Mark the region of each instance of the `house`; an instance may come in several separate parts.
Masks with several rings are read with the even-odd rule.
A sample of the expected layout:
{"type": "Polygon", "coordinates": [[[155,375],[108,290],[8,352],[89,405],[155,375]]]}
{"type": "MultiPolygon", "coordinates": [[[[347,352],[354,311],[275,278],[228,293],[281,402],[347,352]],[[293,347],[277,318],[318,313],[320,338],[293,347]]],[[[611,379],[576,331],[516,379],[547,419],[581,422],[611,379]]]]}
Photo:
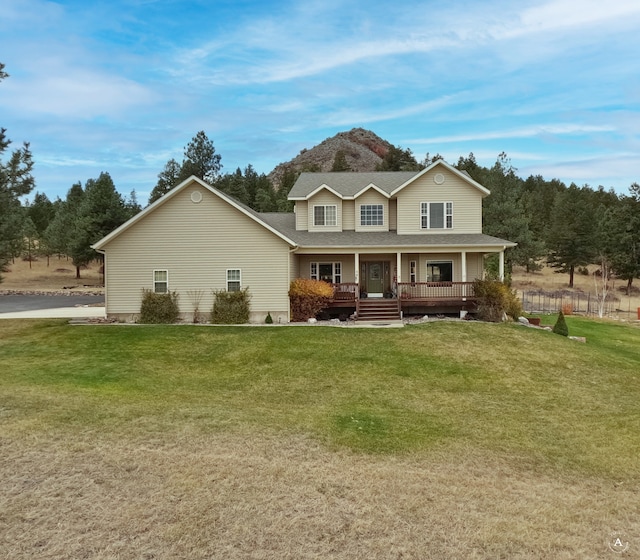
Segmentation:
{"type": "Polygon", "coordinates": [[[439,159],[420,172],[333,173],[302,173],[288,196],[296,204],[294,213],[258,213],[193,176],[92,246],[104,255],[106,311],[109,316],[132,320],[139,313],[143,289],[178,292],[181,311],[188,318],[197,303],[201,313],[211,310],[214,290],[233,290],[248,287],[251,294],[251,322],[263,322],[268,312],[279,323],[290,319],[288,292],[290,281],[299,277],[324,280],[334,285],[334,299],[327,312],[346,316],[356,311],[358,318],[399,318],[399,314],[474,310],[473,280],[483,276],[485,255],[494,253],[500,256],[500,276],[504,275],[504,251],[516,243],[482,234],[482,199],[490,193],[470,176],[439,159]]]}

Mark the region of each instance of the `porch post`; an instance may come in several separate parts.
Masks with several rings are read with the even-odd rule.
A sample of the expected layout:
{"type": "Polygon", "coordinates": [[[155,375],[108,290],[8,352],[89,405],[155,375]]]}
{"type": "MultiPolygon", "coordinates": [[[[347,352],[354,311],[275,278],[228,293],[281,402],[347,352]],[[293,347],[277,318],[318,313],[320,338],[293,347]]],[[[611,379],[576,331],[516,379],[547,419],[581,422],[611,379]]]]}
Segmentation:
{"type": "Polygon", "coordinates": [[[396,267],[396,282],[399,283],[402,281],[401,268],[402,257],[402,253],[401,252],[397,252],[396,267]]]}
{"type": "Polygon", "coordinates": [[[504,248],[499,254],[499,277],[500,281],[504,281],[504,263],[505,265],[504,256],[504,248]]]}
{"type": "Polygon", "coordinates": [[[355,266],[354,275],[354,282],[357,284],[358,288],[358,294],[359,292],[359,267],[360,269],[359,262],[359,253],[356,252],[354,256],[354,268],[355,266]]]}
{"type": "MultiPolygon", "coordinates": [[[[466,251],[461,251],[461,282],[466,283],[467,281],[467,264],[466,251]]],[[[462,287],[462,294],[464,298],[467,294],[467,288],[466,284],[463,284],[462,287]]]]}

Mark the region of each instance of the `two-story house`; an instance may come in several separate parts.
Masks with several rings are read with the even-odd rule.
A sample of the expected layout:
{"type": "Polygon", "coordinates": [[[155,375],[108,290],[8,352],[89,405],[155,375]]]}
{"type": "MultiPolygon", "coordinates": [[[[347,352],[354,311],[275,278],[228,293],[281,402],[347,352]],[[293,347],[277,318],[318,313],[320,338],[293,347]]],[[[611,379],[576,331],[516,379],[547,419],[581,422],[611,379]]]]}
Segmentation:
{"type": "Polygon", "coordinates": [[[288,287],[292,279],[300,277],[323,280],[334,285],[334,300],[328,312],[348,315],[356,311],[359,318],[400,317],[399,313],[474,310],[472,281],[483,276],[484,256],[495,252],[500,255],[500,275],[504,273],[504,251],[515,243],[482,234],[482,200],[490,191],[444,161],[438,160],[420,172],[330,173],[302,173],[288,196],[296,204],[294,213],[257,213],[193,176],[94,245],[105,257],[106,314],[132,320],[139,312],[143,289],[178,292],[181,310],[188,318],[199,295],[199,311],[211,309],[214,290],[231,290],[248,287],[252,296],[251,321],[262,322],[268,312],[279,322],[289,321],[288,287]]]}

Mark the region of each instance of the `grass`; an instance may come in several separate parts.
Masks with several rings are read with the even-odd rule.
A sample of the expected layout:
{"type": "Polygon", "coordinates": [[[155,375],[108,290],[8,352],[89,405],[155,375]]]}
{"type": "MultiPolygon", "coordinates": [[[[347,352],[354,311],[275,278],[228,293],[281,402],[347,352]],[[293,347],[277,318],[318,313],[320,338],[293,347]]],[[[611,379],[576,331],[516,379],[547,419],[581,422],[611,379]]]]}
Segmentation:
{"type": "Polygon", "coordinates": [[[79,556],[95,558],[217,557],[234,558],[438,558],[447,555],[469,558],[601,558],[606,552],[606,536],[615,529],[639,536],[640,328],[567,316],[570,334],[587,337],[586,345],[546,332],[517,326],[445,321],[389,330],[282,327],[266,328],[175,326],[71,326],[59,321],[0,321],[0,411],[1,431],[0,502],[13,505],[0,512],[0,543],[16,558],[79,556]],[[87,523],[83,507],[105,526],[77,526],[87,523]],[[62,506],[62,521],[47,517],[62,506]]]}

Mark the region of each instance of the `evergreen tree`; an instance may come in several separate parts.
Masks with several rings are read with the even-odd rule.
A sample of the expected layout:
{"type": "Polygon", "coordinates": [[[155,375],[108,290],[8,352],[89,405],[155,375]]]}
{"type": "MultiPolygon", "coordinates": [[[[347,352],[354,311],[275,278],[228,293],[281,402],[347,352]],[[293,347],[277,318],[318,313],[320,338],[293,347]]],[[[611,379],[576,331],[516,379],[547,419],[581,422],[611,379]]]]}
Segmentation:
{"type": "Polygon", "coordinates": [[[65,255],[70,256],[71,252],[71,245],[79,212],[80,205],[84,197],[84,191],[80,182],[73,184],[67,193],[65,201],[57,201],[53,205],[58,207],[55,216],[47,228],[44,235],[45,241],[51,254],[65,255]]]}
{"type": "Polygon", "coordinates": [[[334,172],[343,172],[352,170],[347,161],[345,154],[343,150],[338,150],[335,155],[331,171],[334,172]]]}
{"type": "Polygon", "coordinates": [[[127,209],[121,196],[117,191],[109,174],[103,171],[97,179],[90,179],[86,182],[84,196],[80,204],[74,226],[74,231],[70,246],[70,255],[76,268],[76,278],[80,278],[80,268],[86,265],[98,256],[92,245],[122,224],[128,219],[127,209]]]}
{"type": "MultiPolygon", "coordinates": [[[[32,155],[28,143],[24,143],[22,147],[12,152],[7,161],[1,159],[11,143],[6,136],[6,129],[0,127],[0,272],[5,271],[8,260],[15,257],[22,244],[23,221],[25,217],[25,213],[20,202],[20,197],[27,195],[32,191],[35,185],[35,181],[32,175],[33,163],[32,155]]],[[[4,64],[0,62],[0,82],[9,76],[4,70],[4,64]]],[[[0,283],[3,278],[0,274],[0,283]]]]}
{"type": "Polygon", "coordinates": [[[629,190],[631,195],[620,197],[617,204],[606,209],[600,225],[600,232],[598,237],[602,244],[601,251],[608,257],[613,271],[618,278],[626,281],[626,293],[630,296],[633,280],[640,277],[640,184],[634,183],[629,190]]]}
{"type": "Polygon", "coordinates": [[[193,175],[213,185],[218,179],[222,167],[220,155],[216,153],[213,141],[209,140],[204,131],[199,131],[192,139],[184,149],[183,160],[181,165],[173,158],[167,162],[164,169],[158,176],[158,182],[150,194],[149,204],[153,203],[176,186],[193,175]]]}
{"type": "Polygon", "coordinates": [[[483,230],[485,234],[519,243],[516,247],[505,252],[505,272],[510,275],[513,265],[525,266],[530,269],[536,266],[535,262],[544,255],[544,245],[533,237],[521,198],[523,183],[522,179],[517,176],[506,154],[501,153],[494,166],[487,173],[480,173],[479,167],[473,170],[475,175],[485,175],[482,184],[492,192],[483,201],[483,230]]]}
{"type": "Polygon", "coordinates": [[[392,145],[376,168],[377,171],[419,171],[424,168],[421,164],[417,162],[410,149],[403,149],[392,145]]]}
{"type": "Polygon", "coordinates": [[[36,192],[33,202],[27,206],[27,215],[32,221],[39,236],[42,236],[55,215],[56,210],[53,204],[44,193],[40,193],[36,192]]]}
{"type": "Polygon", "coordinates": [[[213,185],[219,174],[222,166],[220,162],[221,156],[215,153],[216,152],[213,141],[209,140],[204,131],[199,131],[184,149],[184,157],[180,174],[180,182],[193,175],[213,185]]]}
{"type": "Polygon", "coordinates": [[[575,269],[580,266],[585,266],[591,263],[596,256],[597,242],[597,209],[593,208],[588,187],[579,188],[573,183],[567,190],[557,195],[552,213],[551,224],[546,241],[549,249],[548,263],[559,273],[569,273],[569,287],[573,287],[575,269]]]}
{"type": "Polygon", "coordinates": [[[172,158],[165,165],[164,169],[158,175],[158,181],[156,185],[151,191],[149,199],[149,204],[151,204],[168,192],[180,182],[181,166],[176,160],[172,158]]]}

